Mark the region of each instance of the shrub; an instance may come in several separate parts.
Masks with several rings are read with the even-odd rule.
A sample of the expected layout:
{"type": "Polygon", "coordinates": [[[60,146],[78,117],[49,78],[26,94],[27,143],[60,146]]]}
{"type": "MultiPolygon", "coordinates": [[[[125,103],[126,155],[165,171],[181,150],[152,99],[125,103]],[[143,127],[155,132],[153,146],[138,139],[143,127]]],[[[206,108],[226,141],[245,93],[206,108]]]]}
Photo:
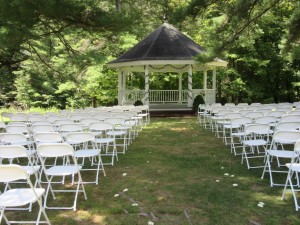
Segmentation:
{"type": "Polygon", "coordinates": [[[228,101],[227,97],[223,96],[224,97],[221,97],[220,101],[221,105],[226,105],[224,104],[228,103],[228,101]]]}
{"type": "Polygon", "coordinates": [[[205,103],[204,99],[202,95],[198,95],[194,98],[193,105],[193,109],[196,113],[198,109],[198,108],[200,104],[205,104],[205,103]]]}
{"type": "Polygon", "coordinates": [[[134,106],[138,106],[143,105],[142,101],[138,100],[136,102],[135,100],[134,106]]]}

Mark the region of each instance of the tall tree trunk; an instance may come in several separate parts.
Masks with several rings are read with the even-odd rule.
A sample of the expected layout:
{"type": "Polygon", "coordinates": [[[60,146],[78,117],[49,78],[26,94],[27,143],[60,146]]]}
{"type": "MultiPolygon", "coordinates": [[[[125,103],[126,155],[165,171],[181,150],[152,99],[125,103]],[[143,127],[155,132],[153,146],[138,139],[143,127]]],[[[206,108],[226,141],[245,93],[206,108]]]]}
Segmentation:
{"type": "Polygon", "coordinates": [[[122,0],[116,0],[115,2],[116,10],[119,12],[123,11],[122,10],[122,0]]]}

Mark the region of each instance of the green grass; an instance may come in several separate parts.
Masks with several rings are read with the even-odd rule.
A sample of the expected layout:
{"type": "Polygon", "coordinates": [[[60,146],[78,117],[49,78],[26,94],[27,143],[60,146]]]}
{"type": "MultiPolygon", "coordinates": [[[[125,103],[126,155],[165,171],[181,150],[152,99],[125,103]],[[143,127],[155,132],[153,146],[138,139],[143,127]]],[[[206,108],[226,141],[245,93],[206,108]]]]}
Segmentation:
{"type": "MultiPolygon", "coordinates": [[[[245,164],[241,165],[240,156],[234,157],[230,152],[230,147],[226,146],[209,131],[199,127],[196,118],[153,118],[151,124],[143,130],[135,141],[129,147],[128,152],[124,155],[119,155],[119,160],[115,166],[106,166],[107,178],[101,175],[99,185],[85,185],[88,197],[86,202],[80,194],[76,212],[68,211],[46,210],[53,224],[91,224],[123,225],[146,224],[151,220],[156,224],[166,225],[225,224],[235,225],[246,224],[300,224],[300,213],[295,211],[293,201],[290,194],[286,201],[281,201],[282,187],[270,188],[268,175],[264,180],[260,180],[262,169],[247,169],[245,164]],[[266,204],[262,209],[256,205],[261,201],[266,204]],[[115,193],[120,193],[120,197],[114,197],[115,193]],[[224,176],[224,172],[234,176],[224,176]],[[138,206],[132,206],[132,203],[138,203],[138,206]],[[234,183],[239,185],[233,188],[234,183]],[[125,172],[128,176],[122,176],[125,172]],[[127,192],[122,191],[127,188],[127,192]]],[[[12,212],[13,216],[20,217],[20,213],[12,212]]],[[[59,201],[64,202],[63,198],[59,201]]]]}

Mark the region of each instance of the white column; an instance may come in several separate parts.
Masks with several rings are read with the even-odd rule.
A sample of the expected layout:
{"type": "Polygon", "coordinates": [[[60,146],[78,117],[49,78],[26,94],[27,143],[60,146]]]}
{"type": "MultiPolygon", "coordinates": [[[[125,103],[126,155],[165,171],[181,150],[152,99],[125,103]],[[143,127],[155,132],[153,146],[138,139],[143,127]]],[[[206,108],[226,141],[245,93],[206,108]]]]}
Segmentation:
{"type": "Polygon", "coordinates": [[[204,70],[203,81],[204,96],[205,103],[206,103],[208,99],[207,92],[207,70],[204,70]]]}
{"type": "Polygon", "coordinates": [[[188,107],[192,107],[193,105],[193,96],[192,81],[192,65],[189,65],[188,72],[188,107]]]}
{"type": "Polygon", "coordinates": [[[212,82],[213,82],[212,86],[214,86],[212,88],[214,92],[213,101],[213,103],[216,103],[216,68],[214,68],[213,71],[213,77],[212,82]]]}
{"type": "Polygon", "coordinates": [[[179,103],[182,103],[182,73],[179,73],[179,103]]]}
{"type": "Polygon", "coordinates": [[[144,104],[149,106],[149,67],[147,64],[145,67],[145,95],[144,104]]]}
{"type": "Polygon", "coordinates": [[[123,72],[124,71],[120,70],[118,72],[118,105],[122,105],[123,95],[124,95],[123,88],[123,84],[122,86],[123,80],[122,82],[123,78],[123,72]]]}
{"type": "Polygon", "coordinates": [[[207,70],[205,70],[204,73],[203,86],[203,88],[206,92],[207,86],[207,70]]]}

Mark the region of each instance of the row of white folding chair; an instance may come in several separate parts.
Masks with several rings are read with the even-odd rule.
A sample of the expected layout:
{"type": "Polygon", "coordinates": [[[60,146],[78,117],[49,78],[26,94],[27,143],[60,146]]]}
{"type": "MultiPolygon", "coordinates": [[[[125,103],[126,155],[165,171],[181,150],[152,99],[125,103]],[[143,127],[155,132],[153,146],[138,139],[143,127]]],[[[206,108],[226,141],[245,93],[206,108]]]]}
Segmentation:
{"type": "MultiPolygon", "coordinates": [[[[240,153],[237,153],[236,148],[242,147],[241,146],[241,141],[243,140],[242,138],[244,134],[244,127],[249,124],[253,124],[253,120],[250,118],[245,117],[243,118],[232,119],[231,124],[227,125],[228,129],[230,129],[230,135],[231,141],[230,139],[231,145],[231,151],[234,155],[238,155],[240,153]],[[235,139],[238,139],[238,142],[235,141],[235,139]]],[[[298,130],[300,129],[300,121],[298,122],[283,122],[275,123],[274,125],[274,118],[270,117],[260,117],[262,118],[257,118],[256,123],[261,124],[265,124],[269,125],[271,129],[270,132],[270,137],[274,131],[285,130],[283,131],[298,130]]]]}
{"type": "MultiPolygon", "coordinates": [[[[227,133],[230,133],[230,129],[232,129],[232,123],[235,123],[234,119],[243,118],[250,118],[252,122],[252,123],[263,124],[267,124],[271,126],[271,127],[275,127],[276,125],[276,117],[272,116],[262,116],[264,115],[258,112],[249,112],[251,113],[247,113],[244,117],[242,114],[238,113],[229,113],[222,115],[220,119],[217,119],[216,124],[217,122],[217,127],[216,131],[218,135],[217,135],[219,138],[219,134],[218,130],[220,130],[222,132],[223,136],[222,136],[226,145],[227,145],[227,138],[231,138],[227,136],[227,133]],[[222,129],[217,129],[220,127],[222,129]]],[[[238,126],[236,125],[238,124],[234,124],[234,127],[238,126]]]]}
{"type": "MultiPolygon", "coordinates": [[[[27,139],[27,143],[33,139],[31,135],[37,132],[51,132],[58,131],[62,133],[63,135],[69,132],[75,132],[82,131],[85,129],[87,129],[90,124],[100,122],[94,119],[93,121],[84,127],[79,124],[71,123],[61,124],[60,126],[42,125],[32,125],[31,130],[25,125],[7,127],[6,133],[17,133],[26,135],[27,139]]],[[[123,141],[123,143],[119,143],[118,146],[122,146],[123,148],[121,152],[124,153],[127,149],[127,147],[137,135],[137,132],[135,122],[132,124],[130,120],[126,121],[125,119],[121,118],[107,118],[105,121],[113,124],[116,128],[115,134],[117,139],[123,141]]]]}
{"type": "Polygon", "coordinates": [[[298,201],[297,192],[299,192],[300,190],[300,183],[298,174],[300,173],[300,163],[299,159],[300,155],[300,139],[298,139],[295,144],[294,147],[294,153],[290,163],[286,163],[285,165],[288,169],[287,176],[282,195],[282,200],[284,200],[287,192],[289,188],[290,189],[292,193],[294,202],[296,212],[297,211],[299,211],[300,207],[298,201]],[[294,182],[296,179],[296,185],[295,182],[294,182]]]}
{"type": "MultiPolygon", "coordinates": [[[[264,146],[264,152],[257,152],[261,154],[252,155],[252,150],[249,157],[244,148],[249,144],[248,140],[243,140],[243,147],[242,160],[245,159],[246,160],[248,169],[251,168],[258,168],[263,167],[262,180],[264,177],[265,173],[269,173],[270,181],[270,186],[285,186],[282,198],[284,198],[287,187],[291,188],[293,194],[295,205],[297,212],[300,207],[299,207],[296,194],[297,191],[300,191],[300,183],[297,175],[300,171],[299,157],[300,145],[300,130],[276,130],[272,137],[272,141],[267,150],[266,146],[268,141],[264,139],[256,139],[249,141],[252,142],[249,146],[255,147],[260,146],[264,146]],[[274,182],[274,173],[282,173],[287,174],[286,182],[278,183],[274,182]],[[259,165],[253,166],[250,165],[249,160],[253,158],[259,158],[257,157],[263,158],[264,162],[262,166],[259,165]],[[285,165],[280,161],[285,159],[285,162],[293,161],[290,163],[285,164],[288,170],[281,169],[285,165]],[[292,183],[292,177],[296,175],[297,180],[297,184],[292,183]],[[274,169],[275,165],[281,170],[274,169]]],[[[280,129],[281,125],[282,124],[282,128],[291,128],[291,126],[287,126],[285,123],[278,124],[277,129],[280,129]]],[[[263,128],[262,127],[258,128],[256,132],[260,135],[266,132],[262,132],[263,128]]],[[[248,128],[256,125],[251,125],[245,126],[245,132],[249,132],[248,128]]],[[[299,122],[297,125],[293,124],[295,129],[299,128],[299,122]]],[[[267,126],[265,129],[267,130],[267,126]]]]}
{"type": "MultiPolygon", "coordinates": [[[[34,140],[34,144],[38,147],[42,143],[60,143],[65,142],[69,143],[76,144],[76,148],[81,147],[80,151],[76,151],[75,158],[92,158],[91,165],[92,166],[96,165],[97,169],[91,169],[97,171],[97,173],[95,181],[89,183],[94,183],[98,184],[98,180],[99,170],[102,170],[105,177],[105,172],[102,161],[100,153],[101,147],[97,148],[96,143],[95,134],[90,132],[71,132],[67,134],[63,137],[60,133],[56,132],[45,132],[43,133],[37,133],[33,135],[34,140]],[[86,148],[90,146],[92,148],[86,148]],[[94,161],[97,160],[97,163],[94,161]]],[[[22,134],[2,134],[0,137],[2,144],[4,144],[28,146],[22,134]],[[19,142],[23,139],[23,143],[19,142]]],[[[36,150],[29,149],[31,150],[27,150],[27,154],[32,158],[36,158],[35,157],[36,150]]],[[[115,156],[117,155],[113,155],[112,164],[113,166],[113,161],[115,156]]],[[[115,146],[113,146],[113,151],[115,151],[115,146]]]]}
{"type": "Polygon", "coordinates": [[[273,173],[285,173],[288,171],[280,169],[284,165],[279,161],[287,159],[291,160],[294,156],[293,147],[297,140],[300,140],[300,131],[298,130],[278,130],[274,133],[270,147],[267,151],[266,153],[266,157],[264,169],[262,176],[262,180],[263,179],[266,172],[268,172],[270,176],[270,185],[273,186],[281,186],[285,184],[283,183],[275,183],[273,177],[273,173]],[[276,166],[279,169],[274,169],[272,168],[276,166]]]}

